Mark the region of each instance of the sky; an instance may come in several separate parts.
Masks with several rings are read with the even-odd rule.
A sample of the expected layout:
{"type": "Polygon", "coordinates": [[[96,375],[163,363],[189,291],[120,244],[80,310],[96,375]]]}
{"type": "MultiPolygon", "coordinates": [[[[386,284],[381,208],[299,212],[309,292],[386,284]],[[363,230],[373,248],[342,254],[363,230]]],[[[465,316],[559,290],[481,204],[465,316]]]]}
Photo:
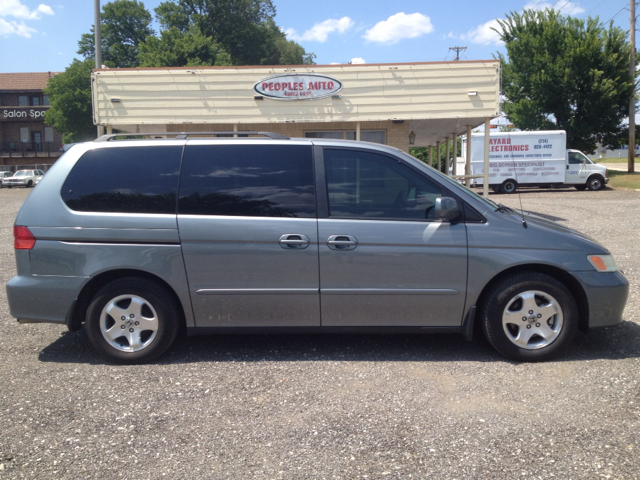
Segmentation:
{"type": "MultiPolygon", "coordinates": [[[[616,26],[629,30],[629,0],[433,0],[272,0],[277,10],[276,23],[289,37],[302,45],[306,51],[316,53],[316,64],[417,62],[453,60],[456,54],[449,47],[468,47],[460,52],[460,60],[489,60],[498,52],[504,52],[497,35],[491,28],[510,11],[520,12],[525,8],[554,8],[581,19],[598,16],[605,24],[612,18],[616,26]]],[[[94,0],[77,0],[0,0],[0,73],[62,71],[78,56],[78,41],[83,33],[89,32],[94,20],[94,0]]],[[[145,0],[144,5],[151,13],[163,0],[145,0]]]]}

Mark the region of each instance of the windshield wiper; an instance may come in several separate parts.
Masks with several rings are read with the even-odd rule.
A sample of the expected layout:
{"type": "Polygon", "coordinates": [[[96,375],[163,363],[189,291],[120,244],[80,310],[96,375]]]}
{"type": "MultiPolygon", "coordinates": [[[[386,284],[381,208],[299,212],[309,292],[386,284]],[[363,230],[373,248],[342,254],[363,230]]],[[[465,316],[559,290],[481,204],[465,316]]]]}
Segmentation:
{"type": "Polygon", "coordinates": [[[500,203],[501,204],[497,204],[497,208],[496,208],[495,212],[507,213],[511,213],[512,214],[516,212],[511,208],[500,203]]]}

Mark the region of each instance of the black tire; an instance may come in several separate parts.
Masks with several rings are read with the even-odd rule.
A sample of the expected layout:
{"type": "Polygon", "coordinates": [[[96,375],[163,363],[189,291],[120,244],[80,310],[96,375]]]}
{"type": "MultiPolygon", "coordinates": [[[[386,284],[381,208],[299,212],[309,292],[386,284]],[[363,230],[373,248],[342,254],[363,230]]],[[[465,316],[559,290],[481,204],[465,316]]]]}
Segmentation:
{"type": "Polygon", "coordinates": [[[500,191],[505,194],[511,194],[516,192],[517,188],[518,185],[516,181],[511,179],[508,179],[503,182],[500,187],[500,191]]]}
{"type": "Polygon", "coordinates": [[[491,188],[496,194],[500,193],[501,189],[501,186],[499,185],[495,185],[491,186],[491,188]]]}
{"type": "Polygon", "coordinates": [[[33,182],[30,180],[29,180],[26,186],[26,188],[31,188],[33,186],[33,182]]]}
{"type": "Polygon", "coordinates": [[[86,330],[92,345],[111,360],[120,364],[137,364],[149,362],[164,353],[172,344],[176,337],[183,317],[170,291],[155,282],[143,278],[127,277],[109,283],[99,290],[90,302],[86,317],[86,330]],[[121,313],[128,313],[119,318],[109,315],[116,310],[121,313]],[[118,331],[118,327],[122,329],[122,335],[116,337],[118,331]],[[112,331],[110,340],[105,336],[112,331]],[[140,341],[141,345],[135,346],[135,341],[140,341]],[[127,314],[139,310],[138,318],[135,313],[127,314]],[[145,323],[150,325],[149,329],[144,328],[145,323]],[[133,337],[134,343],[128,339],[133,337]]]}
{"type": "Polygon", "coordinates": [[[588,179],[586,186],[590,191],[597,191],[603,188],[604,186],[604,179],[600,176],[598,175],[594,175],[588,179]]]}
{"type": "Polygon", "coordinates": [[[545,274],[534,272],[522,272],[507,277],[498,282],[487,294],[480,307],[480,321],[486,337],[493,347],[507,358],[518,361],[535,362],[548,360],[562,353],[568,348],[576,333],[578,325],[578,312],[575,300],[567,288],[559,281],[545,274]]]}
{"type": "Polygon", "coordinates": [[[585,191],[587,187],[587,185],[575,185],[576,190],[581,191],[585,191]]]}

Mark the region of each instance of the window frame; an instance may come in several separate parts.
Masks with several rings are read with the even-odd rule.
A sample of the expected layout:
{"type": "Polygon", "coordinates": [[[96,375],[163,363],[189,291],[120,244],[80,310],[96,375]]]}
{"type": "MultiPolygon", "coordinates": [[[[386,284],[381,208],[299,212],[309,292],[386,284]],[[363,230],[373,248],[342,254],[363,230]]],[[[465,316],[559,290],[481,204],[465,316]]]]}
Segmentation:
{"type": "MultiPolygon", "coordinates": [[[[352,129],[344,129],[342,130],[312,130],[304,131],[303,134],[305,139],[314,140],[314,139],[337,140],[341,139],[346,140],[355,141],[355,135],[353,139],[348,139],[348,134],[353,132],[355,134],[356,130],[352,129]],[[307,137],[307,134],[316,134],[329,133],[341,133],[341,138],[325,137],[307,137]]],[[[361,134],[364,132],[382,132],[384,135],[384,143],[370,142],[382,145],[388,145],[388,137],[386,129],[361,129],[361,134]]],[[[359,141],[367,141],[362,139],[359,141]]]]}

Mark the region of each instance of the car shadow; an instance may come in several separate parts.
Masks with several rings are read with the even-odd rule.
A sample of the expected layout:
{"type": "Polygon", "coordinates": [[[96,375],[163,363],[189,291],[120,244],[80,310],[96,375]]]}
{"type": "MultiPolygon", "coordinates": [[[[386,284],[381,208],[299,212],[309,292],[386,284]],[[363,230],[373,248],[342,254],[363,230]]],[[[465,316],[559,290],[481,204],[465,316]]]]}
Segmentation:
{"type": "MultiPolygon", "coordinates": [[[[491,347],[483,336],[476,335],[473,341],[466,341],[461,335],[441,334],[408,335],[344,334],[234,334],[185,337],[180,337],[168,351],[153,363],[157,365],[213,362],[316,361],[388,361],[399,362],[403,361],[442,362],[456,361],[517,363],[506,359],[491,347]]],[[[617,326],[592,331],[586,334],[579,332],[566,353],[555,361],[640,358],[640,325],[626,320],[617,326]]],[[[54,342],[43,349],[38,356],[41,362],[67,363],[112,364],[90,346],[86,333],[83,329],[75,333],[65,332],[54,342]]]]}

